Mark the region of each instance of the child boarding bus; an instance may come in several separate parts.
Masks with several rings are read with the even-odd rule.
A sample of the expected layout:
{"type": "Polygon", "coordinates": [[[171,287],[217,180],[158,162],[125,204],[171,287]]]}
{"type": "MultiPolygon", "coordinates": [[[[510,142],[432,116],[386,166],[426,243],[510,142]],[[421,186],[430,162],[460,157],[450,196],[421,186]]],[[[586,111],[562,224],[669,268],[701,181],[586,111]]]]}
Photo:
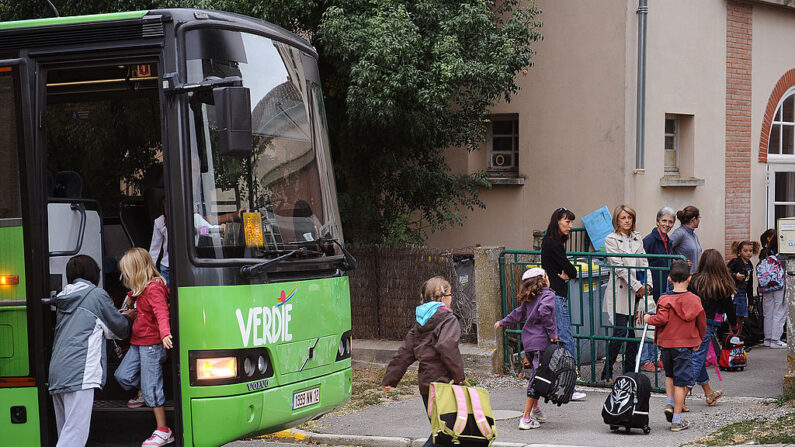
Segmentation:
{"type": "MultiPolygon", "coordinates": [[[[100,284],[120,307],[126,291],[120,281],[119,259],[130,247],[150,248],[154,221],[163,215],[168,249],[151,251],[154,260],[169,269],[171,326],[175,344],[164,366],[167,419],[181,445],[216,446],[247,435],[272,432],[304,422],[347,402],[351,392],[351,326],[348,272],[356,262],[343,247],[316,51],[302,39],[269,23],[234,14],[192,9],[168,9],[0,23],[0,431],[5,445],[56,445],[55,424],[47,380],[55,321],[51,299],[66,285],[64,265],[75,254],[89,255],[102,267],[100,284]]],[[[123,341],[108,341],[107,386],[95,396],[90,442],[112,445],[145,438],[152,426],[152,412],[127,409],[127,402],[135,393],[122,391],[112,375],[128,345],[123,341]]]]}

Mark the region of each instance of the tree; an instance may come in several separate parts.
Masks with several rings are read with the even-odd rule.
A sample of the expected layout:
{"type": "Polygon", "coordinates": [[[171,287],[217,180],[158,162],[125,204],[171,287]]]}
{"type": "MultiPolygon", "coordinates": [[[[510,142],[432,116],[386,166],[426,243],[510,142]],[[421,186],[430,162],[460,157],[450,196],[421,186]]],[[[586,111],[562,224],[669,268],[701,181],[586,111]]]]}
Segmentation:
{"type": "MultiPolygon", "coordinates": [[[[74,0],[59,2],[62,14],[105,12],[117,10],[185,5],[223,10],[264,18],[304,36],[318,49],[345,236],[358,243],[422,243],[430,232],[463,223],[466,211],[484,206],[477,193],[490,185],[483,174],[454,175],[444,158],[448,147],[457,157],[477,148],[485,135],[486,110],[500,100],[509,101],[518,88],[513,78],[532,64],[532,44],[541,38],[539,12],[535,5],[521,5],[519,0],[206,0],[174,1],[164,0],[74,0]]],[[[0,5],[0,18],[21,17],[34,11],[47,16],[46,6],[21,2],[16,8],[0,5]]]]}

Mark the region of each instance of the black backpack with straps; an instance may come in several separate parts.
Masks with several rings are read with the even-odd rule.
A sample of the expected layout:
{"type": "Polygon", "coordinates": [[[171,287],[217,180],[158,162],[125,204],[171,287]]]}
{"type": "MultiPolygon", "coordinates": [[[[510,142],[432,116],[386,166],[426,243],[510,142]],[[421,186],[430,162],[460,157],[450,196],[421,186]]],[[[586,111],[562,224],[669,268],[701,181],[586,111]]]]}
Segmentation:
{"type": "Polygon", "coordinates": [[[551,342],[544,350],[541,357],[538,370],[534,378],[533,389],[547,402],[551,401],[558,406],[570,402],[577,379],[577,367],[575,359],[561,342],[551,342]]]}

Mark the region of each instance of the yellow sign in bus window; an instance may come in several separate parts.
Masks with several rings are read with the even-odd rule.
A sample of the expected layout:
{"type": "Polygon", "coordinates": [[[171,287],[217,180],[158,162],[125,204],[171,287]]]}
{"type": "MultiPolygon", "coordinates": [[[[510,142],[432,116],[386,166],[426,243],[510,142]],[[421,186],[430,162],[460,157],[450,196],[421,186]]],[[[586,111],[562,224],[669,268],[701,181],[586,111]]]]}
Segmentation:
{"type": "Polygon", "coordinates": [[[246,247],[262,247],[264,244],[262,222],[261,215],[257,212],[243,212],[242,217],[245,241],[246,247]]]}

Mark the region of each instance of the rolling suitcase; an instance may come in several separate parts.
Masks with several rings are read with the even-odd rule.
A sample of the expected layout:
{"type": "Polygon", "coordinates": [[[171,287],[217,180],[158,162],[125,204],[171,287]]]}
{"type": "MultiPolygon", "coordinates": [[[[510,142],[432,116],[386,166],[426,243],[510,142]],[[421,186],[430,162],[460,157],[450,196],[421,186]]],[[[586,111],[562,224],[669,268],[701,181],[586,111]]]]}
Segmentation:
{"type": "Polygon", "coordinates": [[[602,409],[602,416],[604,421],[609,427],[612,432],[624,427],[628,433],[633,428],[641,429],[645,435],[650,433],[649,420],[649,405],[651,386],[650,379],[646,376],[639,372],[640,360],[643,345],[649,325],[645,324],[643,333],[636,357],[635,371],[626,373],[617,377],[613,384],[612,390],[605,402],[602,409]]]}

